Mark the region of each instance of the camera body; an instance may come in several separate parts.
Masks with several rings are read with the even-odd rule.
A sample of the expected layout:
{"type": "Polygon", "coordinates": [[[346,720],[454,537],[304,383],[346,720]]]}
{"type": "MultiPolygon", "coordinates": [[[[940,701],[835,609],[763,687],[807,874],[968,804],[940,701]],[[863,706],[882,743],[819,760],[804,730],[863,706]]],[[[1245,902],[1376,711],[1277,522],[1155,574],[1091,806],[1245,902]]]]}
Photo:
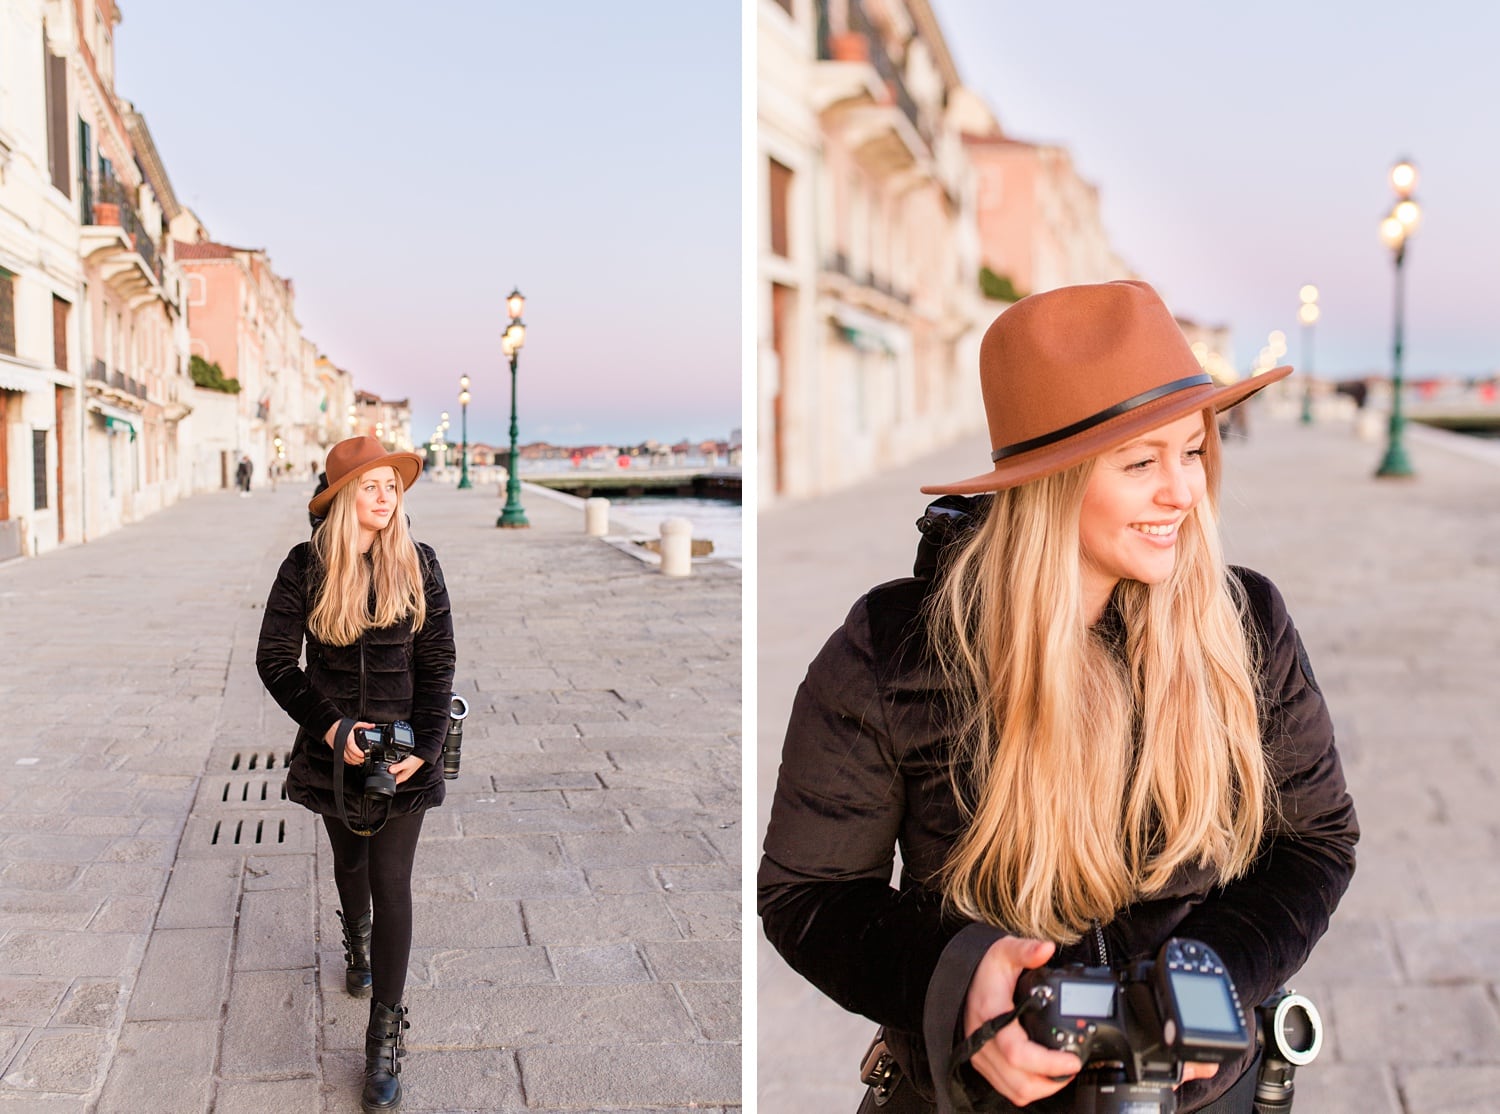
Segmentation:
{"type": "Polygon", "coordinates": [[[1026,1004],[1019,1017],[1032,1041],[1079,1056],[1085,1066],[1078,1076],[1076,1110],[1090,1114],[1168,1114],[1176,1109],[1173,1087],[1180,1081],[1182,1065],[1190,1061],[1221,1063],[1241,1058],[1254,1044],[1232,982],[1218,956],[1205,943],[1174,937],[1164,944],[1154,961],[1136,963],[1122,970],[1078,965],[1024,971],[1017,983],[1015,1001],[1026,1004]]]}
{"type": "Polygon", "coordinates": [[[396,721],[390,724],[355,729],[356,742],[365,752],[365,760],[362,767],[364,778],[363,791],[365,798],[388,799],[394,797],[397,786],[389,767],[411,755],[415,746],[415,735],[411,724],[405,721],[396,721]]]}

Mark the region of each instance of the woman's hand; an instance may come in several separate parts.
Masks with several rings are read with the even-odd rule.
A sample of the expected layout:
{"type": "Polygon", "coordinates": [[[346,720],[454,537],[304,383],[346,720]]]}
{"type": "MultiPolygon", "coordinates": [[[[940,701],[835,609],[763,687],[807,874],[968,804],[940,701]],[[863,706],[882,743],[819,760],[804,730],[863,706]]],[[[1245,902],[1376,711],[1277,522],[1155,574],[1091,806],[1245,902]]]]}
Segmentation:
{"type": "Polygon", "coordinates": [[[389,771],[394,777],[397,784],[401,784],[409,778],[425,763],[423,759],[413,754],[395,763],[390,764],[389,771]]]}
{"type": "MultiPolygon", "coordinates": [[[[1074,1054],[1047,1048],[1031,1041],[1018,1022],[1011,1022],[981,1048],[971,1061],[972,1067],[1002,1095],[1014,1103],[1023,1106],[1060,1091],[1083,1066],[1074,1054]]],[[[1015,984],[1022,970],[1043,966],[1056,949],[1051,942],[1005,936],[990,947],[973,975],[966,998],[963,1025],[967,1036],[987,1021],[1013,1008],[1015,984]]]]}
{"type": "MultiPolygon", "coordinates": [[[[361,721],[357,721],[347,737],[343,752],[344,762],[349,765],[362,765],[366,756],[364,751],[356,744],[356,731],[362,729],[371,729],[378,726],[372,723],[361,721]]],[[[335,743],[340,721],[335,722],[325,733],[325,742],[332,748],[335,743]]]]}
{"type": "Polygon", "coordinates": [[[1199,1062],[1188,1062],[1184,1064],[1183,1078],[1181,1082],[1187,1082],[1191,1080],[1210,1078],[1216,1074],[1220,1066],[1220,1064],[1199,1062]]]}

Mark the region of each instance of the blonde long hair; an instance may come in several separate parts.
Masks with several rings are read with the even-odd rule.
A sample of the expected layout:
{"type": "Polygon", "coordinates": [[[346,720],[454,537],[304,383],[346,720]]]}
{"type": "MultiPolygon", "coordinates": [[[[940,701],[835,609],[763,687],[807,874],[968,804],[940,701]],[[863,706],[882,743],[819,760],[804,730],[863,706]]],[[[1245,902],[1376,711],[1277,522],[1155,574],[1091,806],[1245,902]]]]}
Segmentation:
{"type": "Polygon", "coordinates": [[[421,557],[407,527],[401,483],[397,483],[397,497],[387,525],[376,533],[366,563],[359,549],[359,524],[356,511],[357,480],[342,487],[334,496],[326,518],[313,534],[312,547],[324,574],[308,619],[308,630],[323,643],[340,646],[352,645],[367,629],[386,627],[410,615],[413,630],[420,630],[427,617],[421,557]],[[370,591],[374,586],[374,606],[371,610],[370,591]]]}
{"type": "Polygon", "coordinates": [[[1206,411],[1206,494],[1180,526],[1174,572],[1158,586],[1122,580],[1112,597],[1123,621],[1123,639],[1085,614],[1081,571],[1079,510],[1094,462],[994,495],[988,515],[949,566],[929,606],[936,651],[950,691],[968,694],[950,769],[967,823],[940,876],[945,897],[962,914],[1021,934],[1064,943],[1075,941],[1093,920],[1104,922],[1135,899],[1161,892],[1178,868],[1201,865],[1225,882],[1248,869],[1275,805],[1261,746],[1254,674],[1256,647],[1245,637],[1243,588],[1227,571],[1219,541],[1217,512],[1221,449],[1214,412],[1206,411]]]}

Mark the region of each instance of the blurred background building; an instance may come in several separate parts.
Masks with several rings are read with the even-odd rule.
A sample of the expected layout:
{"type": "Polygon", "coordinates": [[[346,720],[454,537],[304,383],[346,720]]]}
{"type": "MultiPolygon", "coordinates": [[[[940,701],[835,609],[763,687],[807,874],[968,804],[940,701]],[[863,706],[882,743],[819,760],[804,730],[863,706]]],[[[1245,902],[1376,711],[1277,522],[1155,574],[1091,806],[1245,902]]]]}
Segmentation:
{"type": "MultiPolygon", "coordinates": [[[[979,340],[996,315],[1019,297],[1064,285],[1136,277],[1115,251],[1101,222],[1098,189],[1080,177],[1065,147],[1023,141],[1004,132],[994,111],[962,81],[928,0],[758,0],[757,144],[759,489],[761,505],[834,491],[985,427],[976,371],[979,340]]],[[[1227,351],[1227,330],[1211,327],[1203,351],[1227,351]]]]}
{"type": "MultiPolygon", "coordinates": [[[[230,486],[239,458],[249,456],[257,483],[276,471],[303,473],[321,464],[328,445],[351,432],[356,398],[351,374],[322,359],[296,319],[292,281],[275,273],[266,250],[218,244],[194,214],[179,203],[143,115],[115,90],[115,37],[122,15],[115,1],[7,0],[0,6],[0,560],[97,537],[199,491],[230,486]]],[[[361,409],[391,448],[411,448],[409,407],[379,400],[361,409]]]]}

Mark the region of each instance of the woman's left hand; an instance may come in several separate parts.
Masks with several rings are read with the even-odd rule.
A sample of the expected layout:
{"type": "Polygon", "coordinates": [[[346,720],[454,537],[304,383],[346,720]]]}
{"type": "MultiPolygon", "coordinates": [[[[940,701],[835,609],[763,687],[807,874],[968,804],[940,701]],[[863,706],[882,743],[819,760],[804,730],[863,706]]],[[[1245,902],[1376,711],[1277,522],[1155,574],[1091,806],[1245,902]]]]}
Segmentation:
{"type": "Polygon", "coordinates": [[[1219,1069],[1220,1065],[1215,1063],[1187,1062],[1184,1066],[1182,1083],[1197,1079],[1204,1079],[1213,1077],[1219,1069]]]}
{"type": "Polygon", "coordinates": [[[403,783],[415,773],[419,768],[425,764],[424,760],[413,754],[395,763],[390,764],[389,771],[394,777],[397,784],[403,783]]]}

